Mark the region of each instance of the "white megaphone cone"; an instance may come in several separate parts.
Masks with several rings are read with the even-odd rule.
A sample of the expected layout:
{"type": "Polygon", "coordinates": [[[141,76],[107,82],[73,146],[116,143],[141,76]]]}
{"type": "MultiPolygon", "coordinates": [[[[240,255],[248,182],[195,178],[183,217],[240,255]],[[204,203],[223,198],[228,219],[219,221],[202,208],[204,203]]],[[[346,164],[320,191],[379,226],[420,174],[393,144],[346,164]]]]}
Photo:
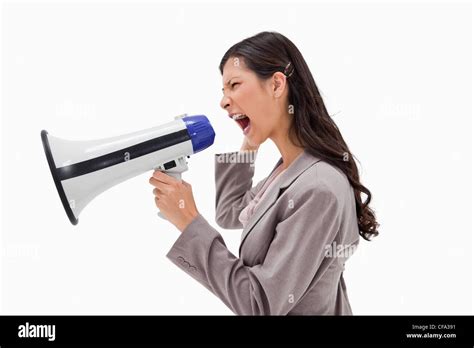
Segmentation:
{"type": "Polygon", "coordinates": [[[181,173],[187,170],[187,157],[212,145],[215,137],[214,131],[207,117],[203,115],[194,116],[177,116],[173,121],[160,126],[116,137],[98,140],[86,141],[70,141],[51,136],[44,129],[41,133],[42,142],[49,166],[58,192],[67,215],[72,224],[76,225],[80,213],[93,198],[113,186],[147,171],[157,169],[180,179],[181,173]]]}

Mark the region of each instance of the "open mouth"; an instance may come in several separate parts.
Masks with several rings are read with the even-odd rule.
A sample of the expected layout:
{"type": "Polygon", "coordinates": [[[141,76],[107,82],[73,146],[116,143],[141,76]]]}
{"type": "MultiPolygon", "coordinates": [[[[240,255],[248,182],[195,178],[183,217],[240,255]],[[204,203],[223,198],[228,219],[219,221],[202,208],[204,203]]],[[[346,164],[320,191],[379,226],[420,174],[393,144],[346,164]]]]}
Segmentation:
{"type": "Polygon", "coordinates": [[[244,131],[244,132],[248,132],[248,131],[250,128],[250,119],[244,114],[234,114],[236,115],[232,115],[233,120],[235,120],[244,131]]]}

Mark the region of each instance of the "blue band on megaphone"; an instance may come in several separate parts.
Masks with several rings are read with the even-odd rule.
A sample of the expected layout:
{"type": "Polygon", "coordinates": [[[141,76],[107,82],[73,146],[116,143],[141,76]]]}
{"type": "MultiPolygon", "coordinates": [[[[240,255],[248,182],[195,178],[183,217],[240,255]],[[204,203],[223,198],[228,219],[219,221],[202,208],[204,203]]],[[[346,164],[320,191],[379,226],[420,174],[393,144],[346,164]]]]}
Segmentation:
{"type": "Polygon", "coordinates": [[[208,119],[205,115],[196,115],[194,116],[188,116],[181,118],[185,123],[190,137],[192,141],[193,149],[194,153],[198,152],[207,148],[213,144],[215,136],[215,133],[208,119]]]}

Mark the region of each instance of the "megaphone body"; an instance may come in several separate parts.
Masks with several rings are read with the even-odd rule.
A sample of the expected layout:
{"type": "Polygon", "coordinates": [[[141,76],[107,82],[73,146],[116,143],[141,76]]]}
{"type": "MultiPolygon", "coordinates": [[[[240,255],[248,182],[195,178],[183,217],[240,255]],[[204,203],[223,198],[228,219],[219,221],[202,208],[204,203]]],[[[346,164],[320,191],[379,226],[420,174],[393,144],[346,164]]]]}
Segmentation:
{"type": "Polygon", "coordinates": [[[71,141],[51,136],[44,129],[41,133],[42,142],[49,166],[58,192],[67,215],[73,225],[77,225],[79,215],[88,203],[95,197],[106,190],[126,180],[148,171],[157,169],[180,179],[181,173],[187,170],[187,158],[191,155],[205,149],[213,144],[215,135],[214,131],[207,117],[203,115],[187,116],[177,116],[175,120],[160,126],[124,135],[105,139],[88,141],[71,141]]]}

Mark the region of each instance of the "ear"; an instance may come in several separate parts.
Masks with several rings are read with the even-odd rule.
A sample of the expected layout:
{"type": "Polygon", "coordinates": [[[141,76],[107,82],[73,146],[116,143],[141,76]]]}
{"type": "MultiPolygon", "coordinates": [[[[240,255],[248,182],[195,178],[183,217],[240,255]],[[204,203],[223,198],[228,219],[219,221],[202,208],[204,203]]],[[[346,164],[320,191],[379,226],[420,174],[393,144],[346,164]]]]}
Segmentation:
{"type": "Polygon", "coordinates": [[[272,91],[275,98],[279,98],[282,96],[286,86],[286,77],[283,73],[279,72],[275,72],[272,77],[272,91]]]}

